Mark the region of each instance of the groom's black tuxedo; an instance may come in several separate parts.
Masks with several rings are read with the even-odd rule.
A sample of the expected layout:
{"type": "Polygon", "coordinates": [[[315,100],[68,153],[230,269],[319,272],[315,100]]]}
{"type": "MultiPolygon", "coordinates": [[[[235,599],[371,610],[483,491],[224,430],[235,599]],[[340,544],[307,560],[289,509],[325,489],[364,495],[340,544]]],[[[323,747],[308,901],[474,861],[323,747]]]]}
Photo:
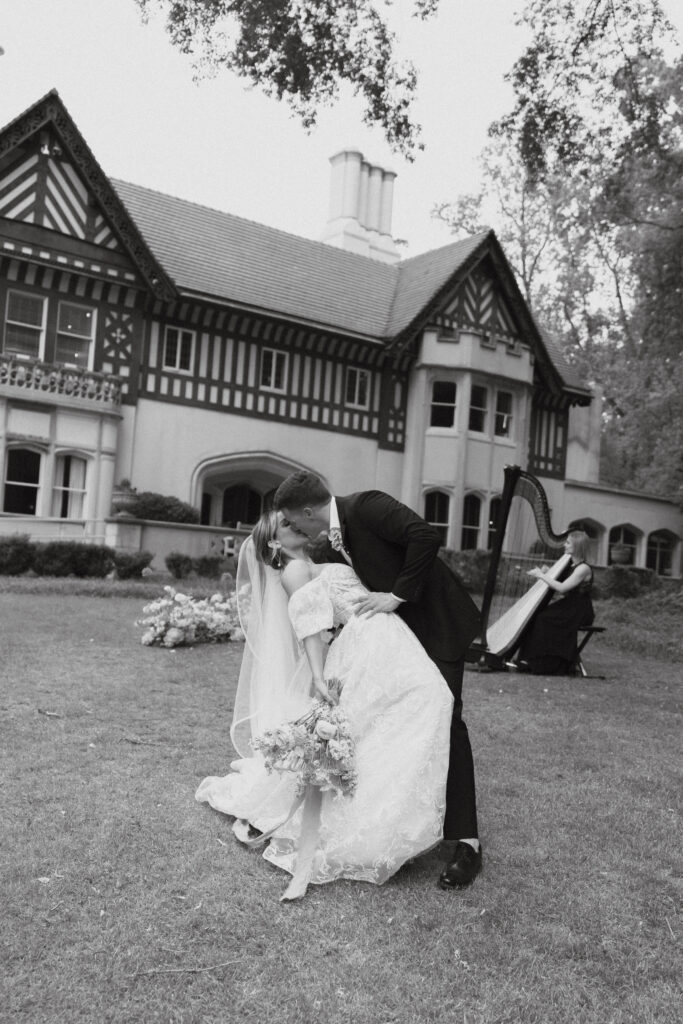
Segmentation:
{"type": "Polygon", "coordinates": [[[390,592],[404,601],[397,611],[418,638],[429,655],[434,659],[454,662],[460,660],[478,631],[480,620],[479,611],[463,586],[437,556],[441,541],[437,531],[409,508],[380,491],[367,491],[336,499],[344,545],[351,556],[354,568],[363,583],[372,591],[390,592]]]}
{"type": "MultiPolygon", "coordinates": [[[[368,491],[336,498],[343,542],[358,576],[370,591],[388,592],[403,600],[397,611],[414,633],[444,676],[454,696],[454,703],[444,836],[448,839],[477,837],[473,762],[467,729],[461,717],[462,706],[461,693],[465,651],[479,629],[479,611],[462,585],[437,556],[441,541],[439,533],[408,507],[380,491],[368,491]]],[[[344,562],[343,555],[329,547],[328,558],[344,562]]]]}

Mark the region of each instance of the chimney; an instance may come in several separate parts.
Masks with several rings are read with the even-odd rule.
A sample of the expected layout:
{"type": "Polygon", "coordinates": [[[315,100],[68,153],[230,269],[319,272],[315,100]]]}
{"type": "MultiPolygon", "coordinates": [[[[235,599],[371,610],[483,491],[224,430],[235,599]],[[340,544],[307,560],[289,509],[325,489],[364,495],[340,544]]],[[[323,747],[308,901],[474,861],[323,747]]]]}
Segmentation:
{"type": "Polygon", "coordinates": [[[329,219],[321,237],[322,241],[353,252],[391,263],[399,262],[400,256],[391,234],[392,207],[395,172],[369,164],[358,150],[344,150],[330,158],[331,170],[331,182],[329,219]]]}

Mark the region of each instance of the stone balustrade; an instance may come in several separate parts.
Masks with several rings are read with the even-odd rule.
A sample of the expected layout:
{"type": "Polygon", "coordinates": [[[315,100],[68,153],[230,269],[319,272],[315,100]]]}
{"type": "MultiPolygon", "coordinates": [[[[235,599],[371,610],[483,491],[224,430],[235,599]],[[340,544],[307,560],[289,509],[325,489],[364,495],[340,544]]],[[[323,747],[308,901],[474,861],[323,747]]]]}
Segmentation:
{"type": "Polygon", "coordinates": [[[0,354],[0,385],[25,392],[27,396],[35,397],[52,395],[72,399],[83,400],[118,409],[121,403],[122,381],[114,376],[76,368],[52,365],[33,360],[26,360],[11,356],[0,354]]]}

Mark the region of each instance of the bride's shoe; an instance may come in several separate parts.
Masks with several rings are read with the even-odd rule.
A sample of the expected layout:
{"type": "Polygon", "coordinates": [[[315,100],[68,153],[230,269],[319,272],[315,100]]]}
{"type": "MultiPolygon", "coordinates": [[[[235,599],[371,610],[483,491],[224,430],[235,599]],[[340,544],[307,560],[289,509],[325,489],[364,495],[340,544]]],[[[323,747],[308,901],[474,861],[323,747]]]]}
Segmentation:
{"type": "Polygon", "coordinates": [[[249,843],[262,834],[262,832],[254,827],[245,819],[236,819],[232,827],[233,832],[239,841],[245,843],[249,843]]]}

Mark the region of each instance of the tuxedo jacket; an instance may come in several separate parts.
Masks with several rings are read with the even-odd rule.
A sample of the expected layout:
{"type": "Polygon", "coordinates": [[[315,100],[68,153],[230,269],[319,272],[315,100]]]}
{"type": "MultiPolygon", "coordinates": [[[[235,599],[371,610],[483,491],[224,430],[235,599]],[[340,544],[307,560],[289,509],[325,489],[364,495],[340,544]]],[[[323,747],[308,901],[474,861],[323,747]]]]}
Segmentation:
{"type": "MultiPolygon", "coordinates": [[[[479,631],[480,615],[476,606],[460,582],[437,556],[441,542],[440,533],[407,507],[381,491],[369,491],[336,498],[343,541],[358,576],[369,590],[392,593],[403,600],[397,612],[415,634],[431,657],[445,661],[458,661],[479,631]]],[[[344,561],[343,555],[329,547],[328,555],[333,561],[344,561]]]]}

